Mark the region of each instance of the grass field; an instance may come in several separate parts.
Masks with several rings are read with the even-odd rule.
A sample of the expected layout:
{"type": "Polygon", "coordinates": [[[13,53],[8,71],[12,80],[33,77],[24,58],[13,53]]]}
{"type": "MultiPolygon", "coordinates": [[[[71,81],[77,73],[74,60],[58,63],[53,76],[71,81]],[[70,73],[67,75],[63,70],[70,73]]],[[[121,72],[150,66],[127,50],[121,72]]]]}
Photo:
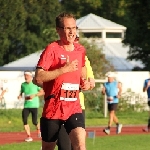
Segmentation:
{"type": "MultiPolygon", "coordinates": [[[[8,132],[19,131],[23,131],[23,127],[21,115],[22,114],[22,110],[20,109],[10,109],[6,110],[0,109],[0,132],[8,132]]],[[[147,120],[148,114],[147,112],[137,112],[131,111],[133,112],[118,112],[117,115],[121,123],[125,125],[140,125],[147,124],[147,120]]],[[[102,113],[93,111],[94,112],[88,111],[86,111],[86,126],[106,126],[108,121],[108,118],[104,118],[102,113]]],[[[32,126],[31,117],[30,115],[29,119],[29,123],[31,127],[31,130],[33,130],[35,129],[33,125],[32,126]]],[[[42,109],[40,107],[39,112],[39,117],[40,119],[42,109]]]]}
{"type": "MultiPolygon", "coordinates": [[[[87,143],[86,141],[87,146],[87,150],[138,150],[148,150],[150,146],[150,142],[149,141],[150,137],[150,133],[145,135],[122,135],[112,136],[96,137],[93,145],[93,139],[91,139],[87,138],[87,143]]],[[[21,116],[22,109],[9,109],[7,110],[0,110],[0,132],[8,132],[19,131],[23,131],[23,126],[21,116]]],[[[118,112],[117,114],[120,121],[122,123],[125,125],[140,125],[147,124],[147,120],[148,114],[147,112],[137,112],[131,111],[133,112],[118,112]]],[[[86,126],[106,126],[108,121],[108,118],[104,118],[102,113],[98,112],[94,112],[86,111],[86,126]]],[[[0,146],[0,150],[28,150],[40,150],[41,144],[41,142],[36,142],[26,143],[22,142],[24,143],[9,144],[0,146]]],[[[31,130],[35,130],[35,129],[31,122],[31,117],[30,115],[29,121],[30,127],[31,125],[31,130]]],[[[39,109],[39,117],[40,119],[42,109],[39,109]]]]}
{"type": "MultiPolygon", "coordinates": [[[[100,137],[96,137],[94,142],[93,144],[93,139],[87,139],[87,150],[149,150],[150,146],[150,142],[149,141],[150,137],[149,133],[148,135],[128,135],[120,136],[122,135],[116,136],[110,136],[100,137]]],[[[2,146],[0,146],[0,150],[11,150],[40,150],[41,144],[41,142],[30,142],[32,143],[28,143],[10,144],[2,146]]],[[[55,149],[57,150],[57,148],[55,149]]]]}

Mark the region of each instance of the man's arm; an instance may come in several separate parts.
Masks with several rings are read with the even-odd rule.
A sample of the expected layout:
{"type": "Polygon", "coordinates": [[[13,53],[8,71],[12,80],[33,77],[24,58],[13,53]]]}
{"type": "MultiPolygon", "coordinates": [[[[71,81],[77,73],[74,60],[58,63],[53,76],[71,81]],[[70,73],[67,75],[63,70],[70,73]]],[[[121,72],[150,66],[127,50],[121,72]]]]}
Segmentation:
{"type": "Polygon", "coordinates": [[[122,89],[122,85],[119,81],[118,86],[118,90],[119,88],[118,95],[117,97],[119,97],[117,98],[121,97],[122,89]]]}
{"type": "Polygon", "coordinates": [[[36,69],[35,74],[35,79],[34,79],[36,83],[36,85],[40,84],[42,82],[47,82],[54,79],[63,74],[63,70],[60,68],[61,69],[57,69],[53,71],[45,71],[42,69],[36,69]]]}
{"type": "Polygon", "coordinates": [[[22,92],[21,91],[19,95],[18,98],[19,99],[23,98],[22,97],[22,92]]]}
{"type": "Polygon", "coordinates": [[[103,87],[102,90],[102,94],[105,95],[106,91],[105,87],[103,87]]]}
{"type": "Polygon", "coordinates": [[[45,93],[43,89],[41,88],[38,92],[38,93],[31,95],[30,94],[30,99],[34,99],[32,98],[39,96],[43,96],[45,93]]]}
{"type": "Polygon", "coordinates": [[[87,79],[87,69],[85,65],[83,68],[82,66],[81,75],[81,79],[87,79]]]}
{"type": "Polygon", "coordinates": [[[39,92],[34,95],[36,96],[43,96],[45,93],[43,89],[42,88],[38,91],[39,92]]]}
{"type": "Polygon", "coordinates": [[[47,82],[56,78],[63,74],[68,72],[72,72],[78,70],[78,60],[75,60],[71,62],[69,62],[69,58],[67,58],[65,66],[62,67],[58,69],[52,70],[54,71],[45,71],[42,69],[36,69],[35,74],[35,79],[37,83],[43,82],[47,82]]]}
{"type": "Polygon", "coordinates": [[[39,87],[43,88],[43,82],[39,81],[41,82],[37,82],[35,79],[35,77],[33,77],[33,81],[32,79],[33,84],[37,85],[39,87]]]}
{"type": "Polygon", "coordinates": [[[150,81],[148,81],[147,85],[146,82],[143,88],[143,92],[147,91],[150,86],[150,81]]]}
{"type": "Polygon", "coordinates": [[[147,91],[148,90],[148,86],[144,87],[143,88],[143,92],[147,91]]]}
{"type": "Polygon", "coordinates": [[[2,90],[1,95],[0,93],[0,98],[2,98],[6,92],[6,90],[2,90]]]}

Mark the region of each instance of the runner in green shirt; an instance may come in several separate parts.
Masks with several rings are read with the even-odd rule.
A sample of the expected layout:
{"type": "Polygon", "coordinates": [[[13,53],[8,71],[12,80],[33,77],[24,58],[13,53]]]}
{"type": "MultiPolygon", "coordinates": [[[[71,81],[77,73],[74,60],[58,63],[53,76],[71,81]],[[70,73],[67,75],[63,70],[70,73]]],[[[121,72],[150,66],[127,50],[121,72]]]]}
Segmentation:
{"type": "Polygon", "coordinates": [[[24,74],[25,82],[21,84],[21,88],[20,95],[19,94],[18,99],[21,99],[23,93],[25,98],[24,105],[24,107],[22,111],[22,118],[24,126],[24,128],[26,132],[28,137],[24,140],[27,142],[29,142],[33,140],[31,136],[29,124],[28,126],[28,117],[31,112],[32,116],[32,123],[36,126],[38,134],[39,137],[40,135],[40,128],[38,122],[38,109],[40,104],[39,101],[39,96],[45,95],[44,94],[44,93],[43,89],[34,84],[33,85],[32,78],[32,72],[28,71],[25,71],[24,74]]]}

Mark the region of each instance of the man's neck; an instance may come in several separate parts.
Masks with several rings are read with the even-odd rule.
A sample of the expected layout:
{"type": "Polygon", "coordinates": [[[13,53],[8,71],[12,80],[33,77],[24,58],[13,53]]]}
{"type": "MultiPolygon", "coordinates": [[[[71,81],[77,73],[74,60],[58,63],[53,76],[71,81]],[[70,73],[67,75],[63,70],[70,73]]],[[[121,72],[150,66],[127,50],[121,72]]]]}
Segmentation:
{"type": "Polygon", "coordinates": [[[73,51],[74,49],[74,44],[73,43],[69,43],[67,44],[61,41],[60,42],[60,46],[67,51],[73,51]]]}
{"type": "Polygon", "coordinates": [[[31,83],[31,81],[26,81],[27,84],[31,83]]]}

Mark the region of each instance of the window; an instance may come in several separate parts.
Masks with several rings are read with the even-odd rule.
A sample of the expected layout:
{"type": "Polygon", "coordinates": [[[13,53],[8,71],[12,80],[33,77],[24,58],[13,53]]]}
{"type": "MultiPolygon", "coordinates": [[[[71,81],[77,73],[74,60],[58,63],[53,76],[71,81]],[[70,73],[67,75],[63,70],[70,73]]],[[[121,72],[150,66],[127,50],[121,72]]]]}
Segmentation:
{"type": "Polygon", "coordinates": [[[102,33],[100,32],[94,32],[92,33],[83,33],[84,37],[89,38],[102,38],[102,33]]]}
{"type": "Polygon", "coordinates": [[[118,33],[108,32],[106,34],[106,38],[121,38],[121,36],[122,38],[121,33],[118,33]]]}

